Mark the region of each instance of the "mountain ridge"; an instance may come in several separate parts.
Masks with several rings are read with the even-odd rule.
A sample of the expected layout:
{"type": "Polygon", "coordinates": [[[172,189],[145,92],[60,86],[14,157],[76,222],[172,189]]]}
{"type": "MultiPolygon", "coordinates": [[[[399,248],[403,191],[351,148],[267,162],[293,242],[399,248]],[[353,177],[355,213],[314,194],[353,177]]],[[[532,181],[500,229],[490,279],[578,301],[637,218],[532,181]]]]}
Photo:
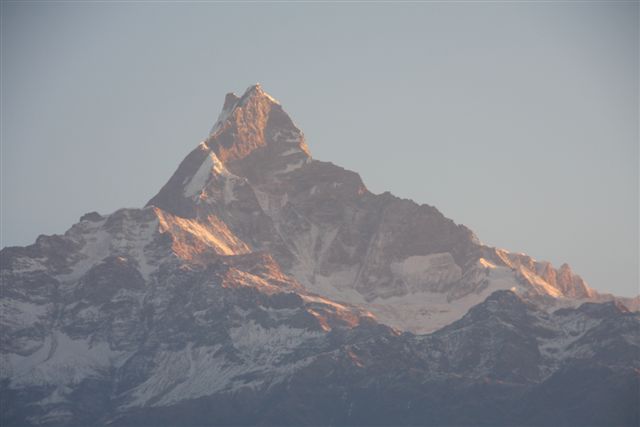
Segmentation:
{"type": "Polygon", "coordinates": [[[222,113],[209,138],[189,153],[168,181],[143,209],[120,209],[109,215],[87,213],[63,235],[39,236],[34,245],[1,249],[0,420],[3,425],[426,425],[473,425],[554,424],[635,425],[640,419],[636,403],[640,377],[640,314],[621,305],[619,299],[597,294],[566,267],[555,268],[526,256],[482,245],[468,228],[455,224],[434,207],[368,191],[357,173],[311,158],[303,135],[279,104],[255,85],[245,97],[227,96],[222,113]],[[589,400],[574,399],[588,387],[589,400]]]}
{"type": "MultiPolygon", "coordinates": [[[[480,244],[473,232],[463,225],[453,223],[432,206],[398,198],[388,193],[372,194],[357,173],[312,158],[303,135],[279,104],[258,85],[249,87],[241,97],[231,94],[227,96],[222,112],[210,137],[186,158],[185,162],[199,150],[210,149],[225,169],[225,173],[213,172],[216,182],[209,186],[203,181],[199,200],[195,203],[179,195],[182,164],[168,183],[147,205],[157,205],[169,211],[180,205],[176,212],[203,212],[210,208],[201,199],[209,191],[220,193],[225,191],[223,203],[230,199],[229,188],[244,179],[239,185],[250,187],[260,207],[263,223],[272,222],[260,229],[271,229],[269,240],[273,248],[254,241],[249,244],[262,250],[273,250],[276,261],[308,288],[334,298],[365,305],[373,300],[408,295],[420,282],[422,276],[441,276],[441,283],[430,283],[428,291],[435,290],[436,297],[454,282],[463,282],[447,295],[447,301],[482,291],[484,281],[492,282],[483,272],[497,267],[515,270],[509,288],[519,288],[535,296],[567,297],[562,303],[575,299],[607,300],[614,297],[595,292],[565,264],[557,269],[546,262],[538,262],[524,254],[515,254],[480,244]],[[348,245],[361,234],[373,244],[384,244],[384,236],[361,233],[357,229],[383,227],[382,233],[387,232],[384,226],[399,227],[398,222],[421,222],[408,227],[402,243],[416,246],[406,252],[406,258],[388,262],[389,258],[400,258],[395,247],[388,248],[392,253],[376,254],[374,249],[361,242],[357,249],[348,245]],[[323,247],[333,253],[357,250],[371,255],[370,259],[353,260],[352,264],[324,266],[309,260],[327,258],[315,249],[323,247]],[[295,240],[296,229],[291,233],[281,231],[290,224],[279,224],[283,215],[295,216],[311,225],[311,230],[303,230],[299,239],[295,240]],[[337,277],[322,277],[322,270],[340,269],[337,277]],[[436,242],[443,241],[438,251],[433,247],[424,247],[424,241],[436,242]],[[338,229],[343,223],[349,223],[356,229],[338,229]],[[438,264],[420,271],[420,265],[438,264]],[[369,277],[384,276],[370,283],[369,277]],[[450,233],[459,237],[445,236],[441,232],[450,233]],[[345,215],[365,217],[346,219],[345,215]],[[348,244],[334,242],[349,239],[348,244]],[[428,222],[435,222],[430,232],[428,222]],[[359,295],[353,296],[352,287],[359,295]]],[[[383,319],[396,327],[407,327],[406,323],[393,314],[383,319]]],[[[625,303],[637,309],[639,299],[624,299],[625,303]]],[[[410,324],[414,331],[434,330],[410,324]]],[[[243,228],[252,227],[241,223],[237,234],[243,237],[243,228]]],[[[499,280],[494,285],[505,289],[506,280],[499,280]]],[[[229,218],[229,225],[232,230],[235,219],[229,218]]],[[[247,203],[254,197],[248,196],[243,200],[247,203]]],[[[477,303],[482,298],[477,298],[469,303],[477,303]]]]}

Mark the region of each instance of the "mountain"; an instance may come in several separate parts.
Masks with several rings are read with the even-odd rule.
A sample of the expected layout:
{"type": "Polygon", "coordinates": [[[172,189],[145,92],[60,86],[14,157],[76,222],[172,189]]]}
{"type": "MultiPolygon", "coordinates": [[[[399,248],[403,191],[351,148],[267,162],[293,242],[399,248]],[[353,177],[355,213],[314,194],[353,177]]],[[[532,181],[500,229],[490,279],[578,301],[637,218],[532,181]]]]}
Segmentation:
{"type": "MultiPolygon", "coordinates": [[[[303,135],[276,100],[256,85],[249,88],[242,97],[227,95],[222,112],[209,137],[189,154],[168,182],[148,204],[176,216],[207,224],[213,216],[231,230],[236,237],[253,250],[269,252],[283,269],[306,288],[321,295],[366,307],[380,320],[399,329],[422,333],[432,331],[462,316],[468,309],[498,289],[513,289],[529,298],[546,299],[555,305],[612,299],[594,291],[565,264],[556,269],[546,262],[538,262],[523,254],[514,254],[480,244],[473,232],[445,217],[434,207],[398,198],[388,193],[377,195],[367,190],[359,175],[329,163],[312,159],[303,135]]],[[[637,308],[637,301],[627,300],[627,304],[637,308]]]]}
{"type": "Polygon", "coordinates": [[[41,236],[31,245],[0,250],[0,277],[2,281],[1,376],[2,425],[542,425],[637,425],[640,419],[637,408],[640,366],[640,316],[636,311],[638,301],[597,293],[566,265],[556,269],[548,263],[481,244],[471,231],[443,216],[435,207],[368,191],[358,174],[312,158],[303,135],[278,102],[255,84],[240,97],[229,93],[208,138],[187,155],[171,178],[143,209],[122,209],[105,216],[90,212],[63,235],[41,236]]]}

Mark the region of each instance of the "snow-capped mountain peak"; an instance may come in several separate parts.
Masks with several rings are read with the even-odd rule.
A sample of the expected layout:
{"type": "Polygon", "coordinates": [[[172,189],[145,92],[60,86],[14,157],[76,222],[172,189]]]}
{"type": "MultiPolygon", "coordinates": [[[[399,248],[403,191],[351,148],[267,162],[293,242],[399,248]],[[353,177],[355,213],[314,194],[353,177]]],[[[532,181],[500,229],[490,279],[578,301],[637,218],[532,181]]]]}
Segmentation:
{"type": "Polygon", "coordinates": [[[396,328],[418,332],[431,331],[455,320],[494,291],[512,289],[529,298],[545,299],[552,305],[607,298],[594,291],[565,264],[557,271],[551,264],[534,260],[530,257],[482,245],[469,229],[446,218],[434,207],[396,198],[388,193],[376,195],[369,192],[358,175],[329,163],[311,159],[303,135],[280,105],[258,85],[253,85],[241,96],[227,95],[215,131],[186,158],[166,185],[149,203],[171,213],[204,221],[213,216],[220,219],[232,234],[252,251],[269,251],[284,270],[313,292],[335,299],[364,306],[384,322],[396,328]]]}
{"type": "Polygon", "coordinates": [[[63,235],[40,236],[33,245],[0,250],[2,297],[0,301],[0,425],[423,425],[426,419],[434,425],[517,425],[535,415],[533,425],[551,425],[549,415],[561,414],[564,425],[637,425],[637,400],[627,390],[637,390],[640,317],[617,303],[597,303],[615,297],[597,294],[565,264],[558,269],[527,256],[482,245],[469,229],[450,220],[432,206],[368,191],[358,174],[327,162],[311,160],[302,134],[277,102],[256,85],[240,97],[228,94],[212,134],[189,153],[163,188],[143,209],[121,209],[109,215],[87,213],[63,235]]]}

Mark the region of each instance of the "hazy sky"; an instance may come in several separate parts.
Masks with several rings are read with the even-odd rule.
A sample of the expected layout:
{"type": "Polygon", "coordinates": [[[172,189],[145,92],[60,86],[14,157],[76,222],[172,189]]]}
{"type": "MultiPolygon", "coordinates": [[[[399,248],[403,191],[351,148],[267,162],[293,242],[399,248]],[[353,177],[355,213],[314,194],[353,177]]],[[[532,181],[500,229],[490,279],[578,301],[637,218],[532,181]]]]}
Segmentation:
{"type": "Polygon", "coordinates": [[[372,192],[387,191],[438,207],[445,215],[472,228],[483,242],[559,264],[566,261],[596,289],[630,296],[638,291],[638,182],[639,4],[635,2],[527,2],[294,4],[290,3],[106,3],[2,2],[1,246],[31,244],[38,234],[62,233],[87,211],[109,213],[121,207],[141,207],[165,183],[183,157],[205,137],[220,110],[226,91],[241,92],[256,81],[280,101],[306,135],[313,156],[358,171],[372,192]]]}

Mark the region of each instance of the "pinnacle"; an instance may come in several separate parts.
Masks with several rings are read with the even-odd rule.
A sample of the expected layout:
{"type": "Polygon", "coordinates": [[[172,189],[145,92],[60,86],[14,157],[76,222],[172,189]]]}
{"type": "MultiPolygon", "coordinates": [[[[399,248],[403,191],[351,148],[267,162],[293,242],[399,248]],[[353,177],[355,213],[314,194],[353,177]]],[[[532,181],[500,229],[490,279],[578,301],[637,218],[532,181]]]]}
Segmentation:
{"type": "Polygon", "coordinates": [[[223,111],[230,111],[240,98],[235,94],[235,93],[231,92],[226,94],[224,103],[223,107],[223,111]]]}
{"type": "Polygon", "coordinates": [[[265,92],[260,83],[256,83],[256,84],[249,86],[241,97],[239,103],[243,103],[248,99],[253,97],[257,97],[264,98],[273,103],[278,104],[280,103],[274,98],[266,92],[265,92]]]}

